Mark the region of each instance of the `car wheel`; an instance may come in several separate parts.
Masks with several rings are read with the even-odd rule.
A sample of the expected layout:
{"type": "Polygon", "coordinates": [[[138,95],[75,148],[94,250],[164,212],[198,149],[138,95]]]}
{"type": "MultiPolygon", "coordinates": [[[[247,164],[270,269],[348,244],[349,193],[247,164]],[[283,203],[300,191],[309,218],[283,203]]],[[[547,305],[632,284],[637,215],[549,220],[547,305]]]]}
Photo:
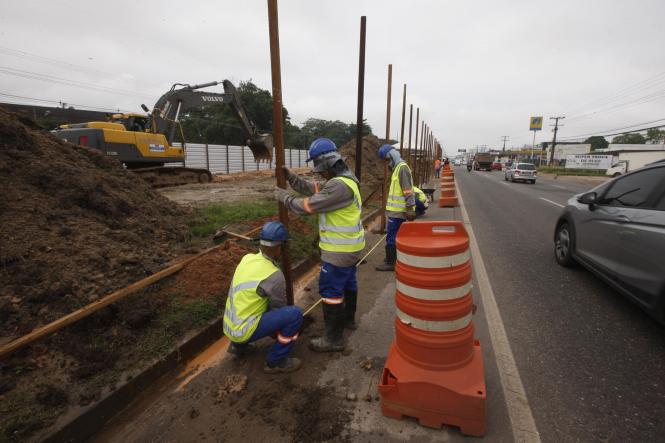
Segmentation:
{"type": "Polygon", "coordinates": [[[612,177],[617,177],[621,175],[621,173],[619,172],[617,172],[613,174],[612,177]]]}
{"type": "Polygon", "coordinates": [[[514,176],[511,175],[510,180],[510,182],[514,183],[515,181],[514,176]]]}
{"type": "Polygon", "coordinates": [[[529,183],[531,184],[535,184],[535,180],[530,180],[529,183]]]}
{"type": "Polygon", "coordinates": [[[574,241],[574,236],[569,224],[565,222],[560,224],[557,228],[555,236],[555,243],[554,248],[555,258],[558,264],[565,267],[572,267],[575,263],[572,257],[572,253],[574,241]]]}

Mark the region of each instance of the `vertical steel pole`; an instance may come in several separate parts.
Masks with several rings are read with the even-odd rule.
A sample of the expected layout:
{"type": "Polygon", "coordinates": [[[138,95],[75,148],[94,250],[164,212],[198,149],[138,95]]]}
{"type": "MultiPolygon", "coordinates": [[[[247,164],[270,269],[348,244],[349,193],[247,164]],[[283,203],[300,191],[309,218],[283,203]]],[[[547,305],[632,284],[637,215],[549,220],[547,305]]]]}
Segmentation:
{"type": "MultiPolygon", "coordinates": [[[[390,138],[390,125],[391,103],[392,68],[392,64],[388,64],[388,75],[387,98],[387,103],[385,137],[385,143],[388,143],[390,138]]],[[[386,208],[387,196],[388,168],[387,163],[383,161],[383,176],[384,178],[382,188],[382,196],[383,208],[386,208]]],[[[383,233],[386,227],[386,219],[385,210],[382,211],[380,228],[383,233]]]]}
{"type": "Polygon", "coordinates": [[[205,143],[205,148],[206,164],[206,168],[209,172],[210,169],[209,158],[209,148],[208,143],[205,143]]]}
{"type": "Polygon", "coordinates": [[[242,172],[245,172],[245,156],[244,151],[245,153],[245,147],[243,146],[240,147],[241,151],[241,168],[242,172]]]}
{"type": "MultiPolygon", "coordinates": [[[[273,132],[276,162],[276,176],[277,186],[284,189],[286,188],[286,179],[283,167],[285,163],[283,129],[283,111],[281,83],[281,68],[280,57],[277,0],[268,0],[269,28],[271,63],[273,104],[273,132]]],[[[287,305],[294,305],[293,289],[291,277],[291,265],[288,241],[282,249],[282,271],[284,274],[286,282],[286,287],[287,305]]],[[[288,210],[280,201],[279,206],[279,221],[288,228],[288,210]]]]}
{"type": "Polygon", "coordinates": [[[407,162],[410,166],[411,168],[412,164],[411,158],[412,154],[411,149],[412,134],[413,112],[413,104],[410,104],[409,124],[409,128],[408,153],[408,157],[407,162]]]}
{"type": "Polygon", "coordinates": [[[365,62],[366,23],[366,16],[361,16],[359,60],[358,89],[357,110],[356,144],[355,173],[358,180],[362,181],[361,175],[362,169],[362,136],[364,119],[363,118],[364,96],[365,62]]]}
{"type": "Polygon", "coordinates": [[[404,139],[405,123],[406,98],[406,93],[407,87],[406,82],[403,87],[403,97],[402,116],[401,120],[400,143],[400,155],[403,156],[404,139]]]}
{"type": "Polygon", "coordinates": [[[225,148],[226,166],[226,173],[228,174],[230,173],[229,154],[229,147],[227,143],[225,148]]]}

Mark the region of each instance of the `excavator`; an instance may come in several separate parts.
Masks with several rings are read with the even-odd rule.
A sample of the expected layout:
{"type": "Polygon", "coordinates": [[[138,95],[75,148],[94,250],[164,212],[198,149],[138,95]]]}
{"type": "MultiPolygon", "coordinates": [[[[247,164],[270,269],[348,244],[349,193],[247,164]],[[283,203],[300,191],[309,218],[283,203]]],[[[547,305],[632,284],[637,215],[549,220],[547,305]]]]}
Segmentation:
{"type": "Polygon", "coordinates": [[[57,137],[69,142],[102,150],[106,155],[117,159],[127,168],[138,174],[156,187],[193,183],[206,183],[212,181],[212,175],[209,170],[164,165],[168,163],[184,163],[186,156],[186,148],[180,120],[181,115],[192,109],[199,109],[215,104],[222,103],[230,105],[242,128],[248,145],[256,161],[272,161],[273,138],[271,134],[259,132],[252,120],[248,117],[235,86],[228,80],[194,85],[177,83],[157,101],[151,113],[145,105],[141,105],[147,115],[130,113],[109,115],[107,122],[92,122],[62,125],[52,132],[57,137]],[[223,83],[224,93],[203,92],[199,89],[215,86],[223,83]],[[182,147],[172,146],[177,134],[182,141],[182,147]]]}

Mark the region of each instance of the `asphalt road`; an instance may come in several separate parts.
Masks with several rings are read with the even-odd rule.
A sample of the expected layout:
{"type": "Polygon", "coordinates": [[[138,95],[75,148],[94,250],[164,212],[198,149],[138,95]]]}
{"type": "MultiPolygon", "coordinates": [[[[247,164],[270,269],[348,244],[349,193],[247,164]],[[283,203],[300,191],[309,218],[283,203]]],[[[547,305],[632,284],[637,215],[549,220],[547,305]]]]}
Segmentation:
{"type": "Polygon", "coordinates": [[[457,182],[478,242],[535,421],[542,440],[546,442],[578,441],[662,441],[665,437],[665,329],[607,285],[584,269],[565,269],[556,264],[553,253],[553,229],[561,208],[571,196],[589,189],[594,185],[542,178],[534,185],[504,182],[503,172],[468,172],[461,168],[455,168],[457,182]]]}

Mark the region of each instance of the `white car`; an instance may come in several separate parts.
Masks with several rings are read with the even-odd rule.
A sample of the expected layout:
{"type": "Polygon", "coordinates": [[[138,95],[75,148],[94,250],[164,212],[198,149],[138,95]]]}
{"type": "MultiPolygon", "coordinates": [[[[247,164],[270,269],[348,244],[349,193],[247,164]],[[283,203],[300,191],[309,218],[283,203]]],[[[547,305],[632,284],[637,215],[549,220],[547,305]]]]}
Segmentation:
{"type": "Polygon", "coordinates": [[[521,163],[513,162],[513,164],[505,170],[504,179],[511,182],[520,181],[527,182],[532,184],[536,184],[537,174],[537,170],[535,165],[530,163],[521,163]]]}

